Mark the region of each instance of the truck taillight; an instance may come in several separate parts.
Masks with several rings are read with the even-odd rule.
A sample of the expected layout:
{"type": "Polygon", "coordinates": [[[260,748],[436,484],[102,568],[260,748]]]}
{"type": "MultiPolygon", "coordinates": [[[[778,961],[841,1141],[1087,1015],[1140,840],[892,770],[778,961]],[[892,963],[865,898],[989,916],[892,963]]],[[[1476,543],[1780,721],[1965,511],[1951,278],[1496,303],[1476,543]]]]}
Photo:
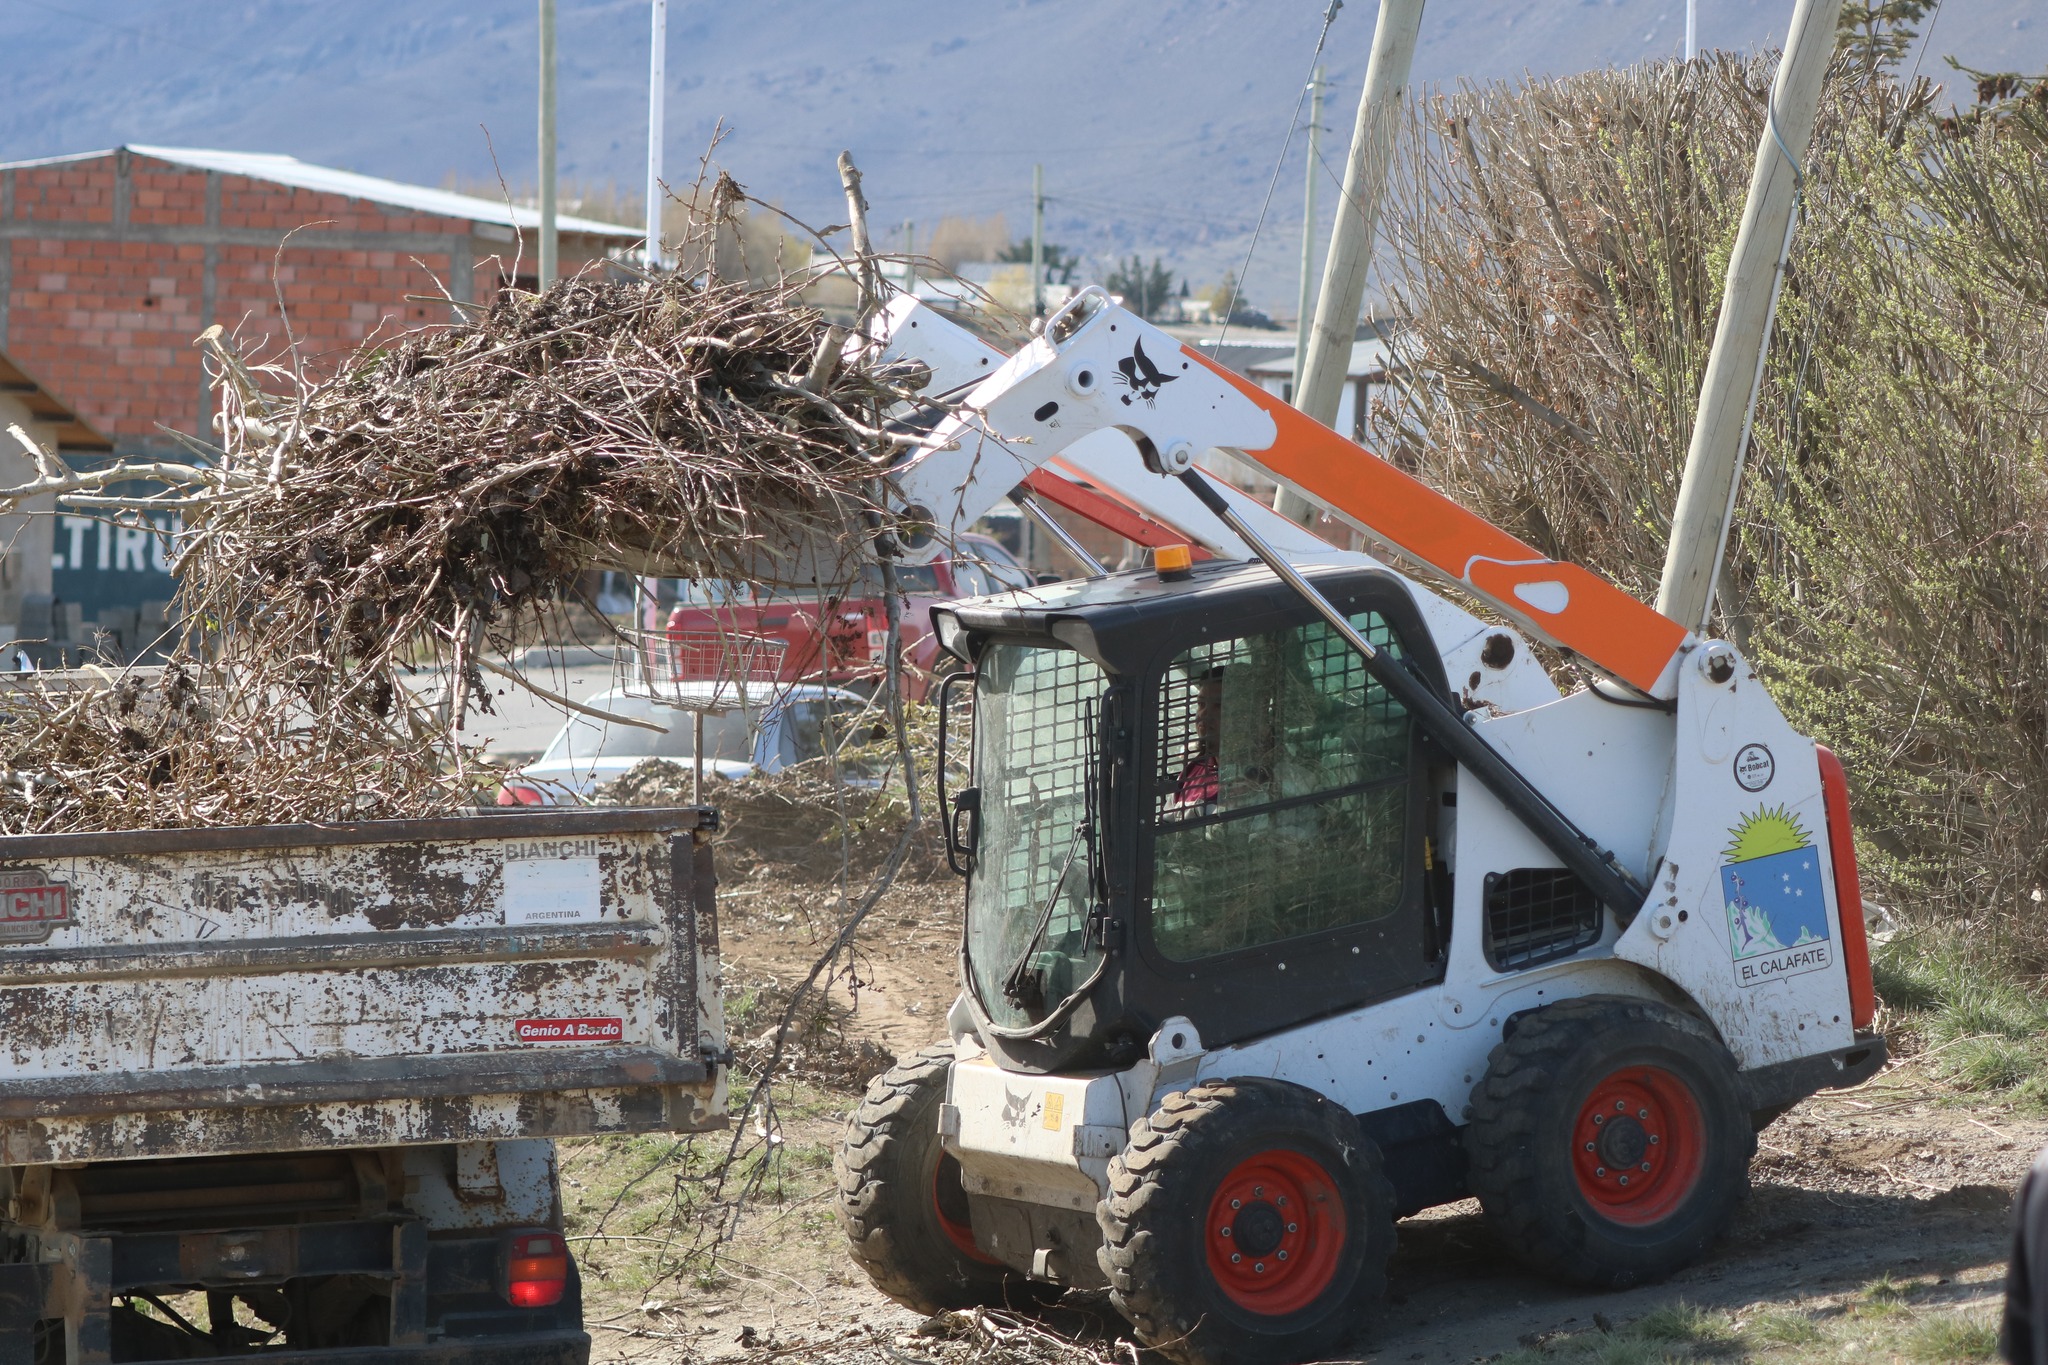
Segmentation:
{"type": "Polygon", "coordinates": [[[569,1273],[569,1254],[563,1235],[550,1231],[518,1231],[508,1235],[504,1242],[505,1298],[516,1308],[541,1308],[556,1305],[564,1295],[569,1273]]]}

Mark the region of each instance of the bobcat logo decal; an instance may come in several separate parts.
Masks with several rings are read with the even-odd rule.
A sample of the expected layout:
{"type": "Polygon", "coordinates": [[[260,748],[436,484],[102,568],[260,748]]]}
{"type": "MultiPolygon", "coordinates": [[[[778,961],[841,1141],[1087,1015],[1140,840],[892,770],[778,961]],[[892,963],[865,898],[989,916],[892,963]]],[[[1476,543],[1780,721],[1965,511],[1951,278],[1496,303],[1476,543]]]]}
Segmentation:
{"type": "Polygon", "coordinates": [[[1018,1096],[1004,1087],[1005,1102],[1001,1114],[1001,1121],[1005,1126],[1013,1128],[1022,1128],[1028,1123],[1030,1116],[1031,1092],[1018,1096]]]}
{"type": "Polygon", "coordinates": [[[1131,391],[1121,397],[1123,405],[1131,405],[1134,397],[1141,399],[1149,406],[1153,406],[1157,396],[1164,385],[1174,381],[1178,376],[1163,374],[1146,355],[1140,341],[1134,345],[1133,353],[1118,362],[1119,382],[1131,391]]]}

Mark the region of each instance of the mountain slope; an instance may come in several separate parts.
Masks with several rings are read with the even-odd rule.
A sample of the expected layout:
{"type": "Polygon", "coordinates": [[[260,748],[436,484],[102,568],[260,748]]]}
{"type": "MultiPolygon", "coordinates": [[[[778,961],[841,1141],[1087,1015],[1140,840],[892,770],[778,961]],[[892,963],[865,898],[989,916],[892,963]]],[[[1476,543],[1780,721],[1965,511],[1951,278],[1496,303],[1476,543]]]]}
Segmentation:
{"type": "MultiPolygon", "coordinates": [[[[749,6],[674,0],[669,17],[668,178],[687,181],[716,125],[730,129],[719,158],[750,189],[815,222],[841,216],[833,157],[844,146],[862,163],[878,223],[1005,212],[1014,233],[1028,226],[1031,166],[1045,164],[1050,236],[1086,251],[1097,268],[1119,252],[1163,252],[1203,284],[1244,253],[1322,23],[1323,0],[1169,0],[1107,6],[1092,0],[864,0],[758,0],[749,6]]],[[[427,183],[491,180],[495,161],[514,188],[533,182],[536,7],[530,0],[428,5],[387,0],[251,0],[201,9],[184,0],[11,0],[0,9],[0,160],[52,155],[133,141],[277,151],[373,174],[427,183]]],[[[1682,40],[1684,0],[1435,0],[1428,9],[1415,74],[1422,83],[1560,73],[1674,55],[1682,40]]],[[[637,187],[643,177],[647,20],[645,0],[560,0],[560,169],[568,181],[637,187]]],[[[2037,0],[1952,0],[1935,23],[1928,73],[1946,75],[1938,55],[1954,52],[1976,67],[2048,69],[2048,23],[2037,0]]],[[[1339,167],[1377,7],[1354,0],[1335,19],[1323,57],[1331,83],[1326,160],[1339,167]]],[[[1283,171],[1249,284],[1254,301],[1286,307],[1299,242],[1300,140],[1283,171]]],[[[1701,46],[1755,49],[1780,41],[1792,0],[1699,0],[1701,46]]]]}

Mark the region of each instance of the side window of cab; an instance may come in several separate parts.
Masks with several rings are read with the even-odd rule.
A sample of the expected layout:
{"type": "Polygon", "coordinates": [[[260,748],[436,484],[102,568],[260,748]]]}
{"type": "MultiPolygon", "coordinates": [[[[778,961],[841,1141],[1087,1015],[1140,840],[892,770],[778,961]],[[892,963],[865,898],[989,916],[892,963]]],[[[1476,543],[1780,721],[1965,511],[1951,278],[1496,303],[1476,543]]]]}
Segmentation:
{"type": "MultiPolygon", "coordinates": [[[[1411,723],[1406,711],[1368,674],[1356,653],[1322,621],[1200,645],[1177,654],[1158,680],[1159,736],[1152,803],[1153,846],[1151,936],[1158,953],[1175,962],[1190,962],[1382,920],[1402,908],[1409,858],[1411,723]]],[[[1363,612],[1352,623],[1379,647],[1399,652],[1399,641],[1385,619],[1363,612]]]]}

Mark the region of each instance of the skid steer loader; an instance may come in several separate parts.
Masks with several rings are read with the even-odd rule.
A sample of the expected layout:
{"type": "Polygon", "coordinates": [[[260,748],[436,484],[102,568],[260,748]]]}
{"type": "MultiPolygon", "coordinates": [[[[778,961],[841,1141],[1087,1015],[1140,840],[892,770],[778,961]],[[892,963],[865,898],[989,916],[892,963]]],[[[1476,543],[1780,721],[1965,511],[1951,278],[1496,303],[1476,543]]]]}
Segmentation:
{"type": "Polygon", "coordinates": [[[1180,537],[1148,569],[947,604],[932,611],[942,647],[961,665],[940,698],[955,727],[971,694],[971,779],[943,797],[950,858],[966,880],[960,997],[947,1018],[950,1037],[875,1080],[837,1152],[841,1212],[854,1256],[885,1294],[925,1311],[993,1298],[1027,1283],[1106,1291],[1145,1343],[1187,1364],[1299,1361],[1355,1335],[1379,1296],[1400,1216],[1474,1194],[1506,1245],[1533,1266],[1581,1285],[1620,1287],[1668,1275],[1703,1253],[1742,1198],[1758,1129],[1805,1095],[1862,1081],[1882,1065],[1842,769],[1829,752],[1791,729],[1750,666],[1728,643],[1698,637],[1581,568],[1552,561],[1088,289],[1010,359],[909,301],[888,311],[886,350],[952,410],[888,476],[888,553],[927,558],[1012,488],[1180,537]],[[1408,571],[1329,545],[1202,470],[1219,449],[1305,494],[1397,552],[1408,571]],[[1594,681],[1560,696],[1529,640],[1585,665],[1594,681]],[[1428,574],[1492,605],[1510,625],[1485,622],[1423,584],[1428,574]]]}

